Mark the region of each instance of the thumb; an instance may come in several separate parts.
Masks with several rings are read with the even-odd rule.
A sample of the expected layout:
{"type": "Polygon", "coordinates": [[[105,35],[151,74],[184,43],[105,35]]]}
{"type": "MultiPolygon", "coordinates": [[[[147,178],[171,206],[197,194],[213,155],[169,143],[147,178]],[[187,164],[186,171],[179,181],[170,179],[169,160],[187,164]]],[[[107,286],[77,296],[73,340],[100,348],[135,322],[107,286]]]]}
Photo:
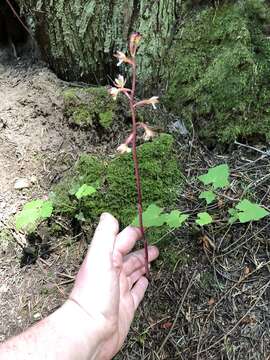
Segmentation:
{"type": "Polygon", "coordinates": [[[116,237],[119,231],[119,226],[118,222],[111,214],[107,213],[103,213],[100,218],[100,220],[95,232],[91,245],[90,252],[96,257],[101,260],[103,258],[111,257],[113,252],[114,246],[116,239],[116,237]]]}

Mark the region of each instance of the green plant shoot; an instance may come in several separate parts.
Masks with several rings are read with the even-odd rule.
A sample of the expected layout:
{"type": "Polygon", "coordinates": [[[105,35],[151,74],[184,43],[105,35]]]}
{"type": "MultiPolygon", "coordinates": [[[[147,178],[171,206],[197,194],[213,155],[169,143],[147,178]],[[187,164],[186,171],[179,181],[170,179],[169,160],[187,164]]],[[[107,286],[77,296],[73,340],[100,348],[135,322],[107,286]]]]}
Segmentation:
{"type": "Polygon", "coordinates": [[[84,184],[76,191],[75,195],[78,200],[82,199],[81,198],[89,196],[96,192],[96,189],[92,186],[85,184],[84,184]]]}
{"type": "Polygon", "coordinates": [[[253,203],[246,199],[244,199],[238,203],[235,207],[236,208],[229,209],[229,213],[231,216],[229,220],[229,223],[233,223],[238,220],[242,223],[245,223],[251,221],[257,221],[263,218],[268,215],[269,215],[269,212],[259,205],[255,203],[253,203]]]}
{"type": "MultiPolygon", "coordinates": [[[[145,228],[154,227],[158,227],[163,225],[166,224],[171,228],[178,228],[186,221],[189,216],[185,214],[181,214],[181,212],[177,210],[170,211],[172,212],[170,213],[163,213],[163,208],[161,208],[154,204],[152,204],[148,206],[148,208],[143,213],[143,218],[144,226],[145,228]]],[[[138,226],[139,222],[138,215],[134,220],[132,224],[134,226],[138,226]]]]}
{"type": "Polygon", "coordinates": [[[210,191],[205,191],[200,194],[199,199],[205,199],[207,204],[208,205],[212,203],[216,198],[216,196],[213,191],[209,190],[210,191]]]}
{"type": "Polygon", "coordinates": [[[213,217],[212,219],[211,215],[206,212],[201,212],[203,213],[198,213],[197,216],[196,223],[201,226],[207,225],[213,222],[213,217]]]}
{"type": "Polygon", "coordinates": [[[22,211],[17,214],[15,218],[16,228],[19,230],[24,230],[30,233],[34,231],[39,224],[40,223],[51,216],[53,211],[53,206],[51,201],[47,200],[33,200],[33,201],[26,203],[23,207],[22,211]]]}
{"type": "Polygon", "coordinates": [[[207,173],[198,177],[199,180],[201,181],[206,185],[212,184],[213,188],[215,189],[227,187],[229,184],[229,168],[227,164],[222,164],[210,169],[209,169],[207,173]]]}

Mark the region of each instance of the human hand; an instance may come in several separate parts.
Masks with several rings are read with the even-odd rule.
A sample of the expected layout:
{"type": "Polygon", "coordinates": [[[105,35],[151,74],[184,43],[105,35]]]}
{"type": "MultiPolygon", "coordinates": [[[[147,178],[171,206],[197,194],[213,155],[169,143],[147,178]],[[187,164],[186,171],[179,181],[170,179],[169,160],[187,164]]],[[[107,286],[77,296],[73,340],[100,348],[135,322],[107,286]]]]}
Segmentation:
{"type": "MultiPolygon", "coordinates": [[[[77,276],[75,284],[70,296],[70,301],[74,302],[88,314],[87,321],[92,324],[88,328],[95,329],[95,333],[89,333],[89,341],[96,335],[100,343],[97,359],[111,359],[120,349],[127,335],[136,310],[139,304],[143,298],[148,285],[148,281],[145,276],[146,271],[144,257],[144,249],[130,253],[135,244],[141,237],[141,233],[139,229],[134,227],[128,227],[118,234],[119,230],[118,222],[112,215],[105,213],[101,217],[89,250],[77,276]]],[[[149,245],[149,261],[151,262],[158,257],[158,248],[149,245]]]]}

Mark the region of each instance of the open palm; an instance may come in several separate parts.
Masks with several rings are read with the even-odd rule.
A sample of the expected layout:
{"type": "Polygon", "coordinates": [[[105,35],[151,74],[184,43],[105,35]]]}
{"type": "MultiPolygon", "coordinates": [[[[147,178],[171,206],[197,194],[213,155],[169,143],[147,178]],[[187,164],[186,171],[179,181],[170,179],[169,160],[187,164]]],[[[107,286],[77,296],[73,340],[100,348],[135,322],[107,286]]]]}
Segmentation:
{"type": "MultiPolygon", "coordinates": [[[[148,285],[148,281],[144,275],[146,272],[144,258],[144,251],[141,250],[130,253],[136,242],[142,237],[139,228],[128,227],[118,234],[119,228],[117,220],[109,214],[103,214],[97,228],[89,250],[77,277],[70,299],[75,302],[85,310],[91,318],[95,325],[95,329],[102,343],[102,350],[99,355],[99,359],[110,359],[118,352],[124,341],[128,332],[136,310],[144,295],[148,285]]],[[[149,246],[149,261],[153,261],[158,255],[158,251],[156,247],[149,246]]]]}

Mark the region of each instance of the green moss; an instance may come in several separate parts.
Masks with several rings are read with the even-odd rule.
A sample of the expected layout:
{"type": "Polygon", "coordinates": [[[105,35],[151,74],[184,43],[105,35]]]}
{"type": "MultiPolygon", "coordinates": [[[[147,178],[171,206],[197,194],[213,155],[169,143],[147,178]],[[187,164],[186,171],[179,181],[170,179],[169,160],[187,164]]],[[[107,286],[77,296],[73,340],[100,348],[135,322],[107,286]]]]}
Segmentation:
{"type": "MultiPolygon", "coordinates": [[[[126,226],[132,222],[137,212],[137,195],[134,174],[132,154],[117,155],[114,159],[107,161],[88,155],[82,155],[76,167],[74,174],[71,178],[64,179],[54,190],[54,195],[53,197],[56,209],[61,213],[65,213],[72,216],[76,213],[83,212],[85,218],[91,221],[99,216],[102,212],[107,211],[111,213],[119,219],[122,225],[126,226]],[[99,189],[93,196],[82,199],[79,203],[72,195],[75,189],[83,183],[93,184],[99,189]]],[[[173,140],[171,136],[166,134],[162,134],[152,142],[146,143],[138,147],[138,154],[142,186],[143,202],[145,208],[151,203],[155,203],[161,207],[175,206],[181,187],[181,172],[173,150],[173,140]]]]}
{"type": "Polygon", "coordinates": [[[82,106],[75,108],[74,108],[72,116],[75,124],[81,126],[86,126],[91,125],[93,124],[92,117],[92,116],[87,106],[83,105],[82,106]]]}
{"type": "Polygon", "coordinates": [[[64,102],[65,106],[65,114],[69,119],[70,122],[76,125],[83,127],[87,127],[98,124],[102,126],[103,128],[108,129],[112,123],[114,119],[114,114],[116,106],[115,102],[108,94],[108,90],[104,87],[92,87],[88,88],[74,88],[66,90],[63,93],[64,102]]]}
{"type": "Polygon", "coordinates": [[[102,127],[106,129],[109,128],[112,123],[113,119],[113,112],[110,110],[99,114],[99,122],[102,127]]]}
{"type": "Polygon", "coordinates": [[[182,36],[171,55],[175,66],[175,70],[172,76],[166,100],[167,106],[185,119],[188,125],[193,122],[199,135],[206,140],[213,139],[226,143],[241,137],[247,137],[260,134],[270,139],[270,112],[269,108],[270,88],[268,81],[270,74],[270,42],[268,36],[270,21],[270,9],[264,0],[253,0],[241,1],[228,2],[218,8],[209,8],[202,10],[187,22],[183,29],[182,36]]]}
{"type": "MultiPolygon", "coordinates": [[[[102,187],[105,180],[106,162],[96,157],[86,154],[82,154],[71,174],[65,178],[58,184],[54,187],[53,191],[50,196],[53,201],[55,210],[60,213],[72,217],[83,209],[85,213],[89,214],[88,206],[83,204],[85,200],[83,200],[79,203],[74,195],[81,185],[86,184],[92,185],[97,188],[102,187]]],[[[98,192],[91,196],[91,201],[99,196],[99,192],[98,192]]]]}

